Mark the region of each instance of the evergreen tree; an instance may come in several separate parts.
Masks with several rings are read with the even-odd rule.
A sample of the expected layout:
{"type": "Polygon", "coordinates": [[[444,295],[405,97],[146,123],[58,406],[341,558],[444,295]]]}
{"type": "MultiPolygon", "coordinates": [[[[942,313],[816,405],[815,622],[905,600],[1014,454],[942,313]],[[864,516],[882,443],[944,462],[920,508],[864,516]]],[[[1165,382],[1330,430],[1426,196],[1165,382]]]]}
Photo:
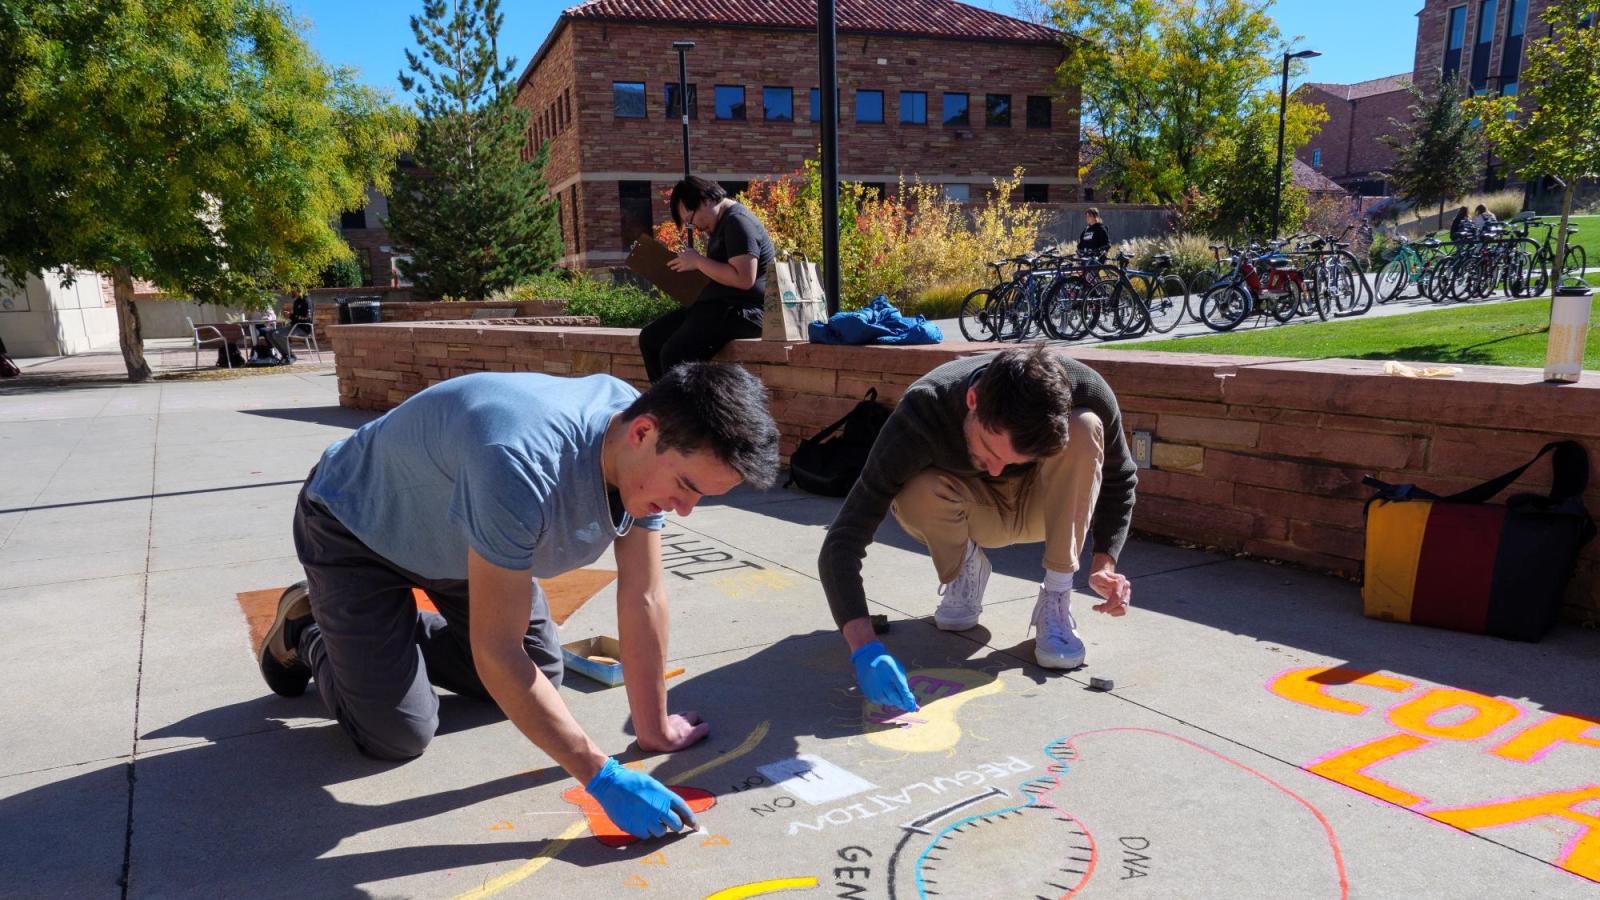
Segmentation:
{"type": "Polygon", "coordinates": [[[1463,103],[1459,84],[1441,75],[1427,92],[1415,83],[1408,86],[1414,100],[1409,121],[1390,120],[1396,131],[1379,139],[1396,150],[1395,162],[1386,176],[1395,182],[1399,195],[1419,208],[1439,204],[1439,225],[1443,227],[1444,203],[1469,193],[1478,182],[1481,162],[1485,153],[1484,137],[1468,107],[1463,103]]]}
{"type": "Polygon", "coordinates": [[[400,83],[414,95],[421,118],[413,158],[417,166],[399,173],[387,223],[397,245],[412,256],[400,262],[401,272],[428,295],[476,301],[553,267],[561,253],[556,200],[548,193],[543,176],[547,155],[543,149],[531,163],[521,159],[529,113],[514,105],[513,58],[498,59],[497,36],[503,20],[497,0],[425,0],[422,15],[409,19],[419,52],[405,51],[410,75],[401,72],[400,83]]]}

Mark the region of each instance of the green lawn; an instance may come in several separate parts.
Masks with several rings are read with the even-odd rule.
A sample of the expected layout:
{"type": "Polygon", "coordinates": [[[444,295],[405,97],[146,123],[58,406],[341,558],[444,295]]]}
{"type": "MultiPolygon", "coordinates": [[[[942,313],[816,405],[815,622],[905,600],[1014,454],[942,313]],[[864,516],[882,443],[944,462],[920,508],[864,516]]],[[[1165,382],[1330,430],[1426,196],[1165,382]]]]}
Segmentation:
{"type": "MultiPolygon", "coordinates": [[[[1579,230],[1573,237],[1573,242],[1581,245],[1585,248],[1588,267],[1600,268],[1600,215],[1571,217],[1570,222],[1577,226],[1579,230]]],[[[1552,221],[1560,221],[1557,217],[1552,221]]]]}
{"type": "MultiPolygon", "coordinates": [[[[1549,299],[1502,302],[1480,305],[1452,305],[1439,309],[1401,315],[1259,329],[1246,332],[1209,335],[1165,341],[1101,345],[1108,349],[1308,358],[1346,358],[1528,367],[1543,367],[1546,353],[1549,299]]],[[[1585,369],[1600,369],[1600,340],[1592,327],[1585,354],[1585,369]]],[[[1591,321],[1600,327],[1600,295],[1591,308],[1591,321]]],[[[1589,276],[1591,282],[1600,285],[1600,273],[1589,276]]]]}

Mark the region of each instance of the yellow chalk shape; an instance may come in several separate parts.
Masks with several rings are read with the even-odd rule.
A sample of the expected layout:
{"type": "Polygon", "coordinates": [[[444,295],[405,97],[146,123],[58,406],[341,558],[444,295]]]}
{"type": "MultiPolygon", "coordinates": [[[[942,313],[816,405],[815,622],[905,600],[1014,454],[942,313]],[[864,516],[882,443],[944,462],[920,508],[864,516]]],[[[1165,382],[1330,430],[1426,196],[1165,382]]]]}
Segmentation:
{"type": "Polygon", "coordinates": [[[502,820],[489,827],[489,830],[498,831],[505,831],[514,830],[514,824],[507,820],[502,820]]]}
{"type": "Polygon", "coordinates": [[[783,891],[810,888],[818,886],[819,882],[817,878],[807,877],[775,879],[731,887],[707,896],[705,900],[738,900],[783,891]]]}
{"type": "Polygon", "coordinates": [[[479,888],[457,895],[456,900],[482,900],[526,879],[537,872],[563,851],[578,837],[588,832],[587,819],[580,819],[569,827],[532,858],[514,870],[486,881],[479,888]]]}
{"type": "Polygon", "coordinates": [[[957,721],[957,714],[961,707],[974,699],[999,693],[1005,689],[1004,683],[993,675],[968,669],[926,669],[909,673],[908,682],[920,705],[918,711],[884,719],[884,707],[869,703],[864,705],[863,716],[867,739],[876,746],[894,751],[928,753],[946,751],[956,746],[962,738],[962,730],[957,721]]]}
{"type": "Polygon", "coordinates": [[[648,888],[649,884],[647,880],[637,875],[630,875],[623,883],[625,887],[641,889],[648,888]]]}
{"type": "Polygon", "coordinates": [[[658,851],[643,858],[639,861],[643,864],[666,865],[668,861],[663,853],[658,851]]]}
{"type": "Polygon", "coordinates": [[[710,585],[731,599],[757,598],[767,593],[787,589],[796,583],[795,578],[782,571],[770,569],[746,571],[721,577],[712,581],[710,585]]]}
{"type": "Polygon", "coordinates": [[[618,660],[607,656],[599,655],[591,655],[587,657],[589,661],[603,665],[619,665],[618,660]]]}

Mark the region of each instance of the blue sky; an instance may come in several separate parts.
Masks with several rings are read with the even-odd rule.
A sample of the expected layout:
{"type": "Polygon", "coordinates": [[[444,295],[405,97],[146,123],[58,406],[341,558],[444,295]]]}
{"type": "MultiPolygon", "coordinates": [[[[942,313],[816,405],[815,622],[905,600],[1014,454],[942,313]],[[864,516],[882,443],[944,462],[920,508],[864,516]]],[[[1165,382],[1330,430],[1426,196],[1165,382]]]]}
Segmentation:
{"type": "MultiPolygon", "coordinates": [[[[1409,71],[1413,60],[1417,13],[1424,0],[1280,0],[1272,10],[1284,34],[1303,38],[1299,46],[1319,49],[1325,56],[1311,61],[1310,80],[1333,82],[1353,82],[1409,71]]],[[[297,15],[310,21],[309,42],[327,62],[358,68],[365,83],[391,90],[397,98],[403,97],[395,77],[404,66],[403,50],[414,44],[407,17],[421,10],[421,0],[286,0],[297,15]]],[[[501,36],[501,53],[516,57],[519,69],[527,63],[563,10],[577,0],[501,0],[505,21],[501,36]]],[[[975,4],[1009,14],[1015,9],[1014,0],[970,0],[975,4]]]]}

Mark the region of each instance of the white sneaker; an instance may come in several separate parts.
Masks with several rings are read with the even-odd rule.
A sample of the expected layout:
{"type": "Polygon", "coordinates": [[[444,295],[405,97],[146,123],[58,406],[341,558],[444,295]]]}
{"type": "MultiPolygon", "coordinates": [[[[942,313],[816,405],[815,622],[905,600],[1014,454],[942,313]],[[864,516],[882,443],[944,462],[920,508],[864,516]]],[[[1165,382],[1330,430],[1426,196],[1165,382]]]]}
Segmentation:
{"type": "Polygon", "coordinates": [[[935,623],[939,629],[949,631],[961,631],[971,629],[977,625],[982,609],[982,599],[992,568],[981,548],[975,546],[965,560],[961,569],[954,581],[940,587],[941,600],[935,612],[935,623]]]}
{"type": "Polygon", "coordinates": [[[1073,669],[1083,665],[1086,653],[1085,645],[1077,633],[1075,622],[1070,609],[1070,590],[1054,591],[1041,588],[1031,622],[1037,630],[1035,657],[1041,667],[1056,669],[1073,669]]]}

